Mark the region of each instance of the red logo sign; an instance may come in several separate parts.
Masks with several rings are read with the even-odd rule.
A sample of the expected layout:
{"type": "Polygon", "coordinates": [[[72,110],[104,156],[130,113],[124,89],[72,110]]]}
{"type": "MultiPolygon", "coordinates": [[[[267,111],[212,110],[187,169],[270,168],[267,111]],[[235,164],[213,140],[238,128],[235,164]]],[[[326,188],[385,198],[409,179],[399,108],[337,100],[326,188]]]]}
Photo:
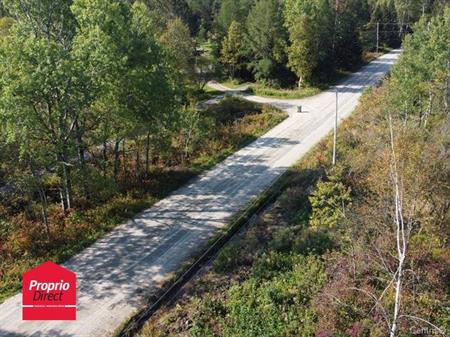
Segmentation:
{"type": "Polygon", "coordinates": [[[22,299],[22,320],[76,320],[76,275],[71,271],[50,261],[48,261],[28,271],[23,274],[22,299]]]}

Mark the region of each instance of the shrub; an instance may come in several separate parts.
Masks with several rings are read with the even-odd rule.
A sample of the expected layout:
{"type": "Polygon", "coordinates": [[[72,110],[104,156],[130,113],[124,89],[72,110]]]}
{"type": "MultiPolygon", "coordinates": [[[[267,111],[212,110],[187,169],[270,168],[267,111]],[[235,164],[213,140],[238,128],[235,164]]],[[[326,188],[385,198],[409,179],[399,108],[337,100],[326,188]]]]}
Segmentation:
{"type": "Polygon", "coordinates": [[[340,223],[345,216],[345,210],[351,202],[350,189],[345,187],[341,182],[333,181],[326,182],[322,181],[317,184],[316,190],[311,195],[309,199],[312,207],[312,215],[310,221],[311,226],[319,228],[334,228],[340,223]]]}
{"type": "Polygon", "coordinates": [[[214,329],[226,315],[226,309],[220,300],[215,299],[211,296],[207,296],[203,299],[195,301],[194,308],[194,314],[192,318],[192,326],[190,330],[190,335],[193,337],[200,337],[215,336],[214,329]]]}
{"type": "Polygon", "coordinates": [[[306,255],[312,254],[321,255],[334,248],[334,243],[327,232],[322,230],[318,230],[314,228],[308,228],[303,230],[300,235],[296,237],[293,245],[292,250],[301,254],[306,255]]]}
{"type": "Polygon", "coordinates": [[[300,337],[305,336],[314,336],[315,324],[317,318],[315,312],[309,305],[312,298],[320,289],[325,280],[325,275],[322,261],[315,257],[297,257],[275,254],[269,263],[263,257],[263,265],[278,271],[272,279],[261,280],[257,277],[252,277],[241,285],[235,285],[230,290],[226,305],[228,312],[224,334],[226,336],[246,337],[263,336],[267,337],[284,336],[300,337]]]}
{"type": "Polygon", "coordinates": [[[257,244],[256,238],[250,238],[242,239],[244,238],[232,242],[225,247],[224,247],[215,260],[213,265],[216,272],[221,273],[228,273],[234,270],[239,267],[244,266],[250,266],[254,259],[253,253],[253,249],[257,244]]]}

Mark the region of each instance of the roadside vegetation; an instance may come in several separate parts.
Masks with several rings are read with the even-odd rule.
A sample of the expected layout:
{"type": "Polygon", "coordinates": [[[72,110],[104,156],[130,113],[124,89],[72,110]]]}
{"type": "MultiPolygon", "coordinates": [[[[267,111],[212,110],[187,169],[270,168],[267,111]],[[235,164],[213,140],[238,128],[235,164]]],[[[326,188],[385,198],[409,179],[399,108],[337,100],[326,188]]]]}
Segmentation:
{"type": "MultiPolygon", "coordinates": [[[[20,289],[21,273],[45,260],[63,262],[111,230],[268,130],[287,116],[276,109],[230,98],[215,106],[199,110],[200,103],[216,94],[205,86],[209,80],[225,76],[234,81],[251,81],[257,94],[289,97],[310,95],[340,72],[349,71],[359,64],[367,51],[375,52],[376,22],[381,21],[380,46],[396,47],[411,30],[411,25],[423,15],[427,18],[442,11],[446,1],[418,2],[391,1],[259,0],[0,0],[0,302],[20,289]]],[[[374,94],[382,108],[370,107],[371,116],[381,116],[391,107],[399,139],[410,137],[416,151],[426,148],[426,154],[433,157],[414,166],[419,157],[410,157],[401,169],[424,173],[428,181],[416,188],[436,200],[424,206],[417,217],[412,217],[414,243],[423,243],[424,265],[436,260],[435,284],[424,282],[431,289],[445,277],[442,236],[446,233],[446,204],[442,202],[446,181],[435,172],[446,174],[446,165],[425,166],[441,162],[447,143],[439,143],[440,136],[447,134],[442,117],[449,112],[441,90],[448,84],[448,68],[442,68],[442,63],[449,58],[441,53],[450,43],[440,40],[448,35],[446,20],[442,27],[427,32],[425,20],[417,28],[416,38],[408,40],[409,54],[388,86],[395,88],[374,94]],[[406,122],[398,123],[401,113],[406,122]]],[[[261,271],[242,289],[236,284],[233,302],[210,308],[200,300],[192,334],[207,335],[215,329],[225,335],[277,334],[282,320],[292,322],[294,313],[317,325],[316,298],[331,281],[326,256],[303,256],[310,243],[317,241],[323,251],[337,245],[339,261],[346,262],[347,236],[323,229],[310,229],[312,203],[286,224],[287,238],[306,237],[295,244],[302,256],[295,256],[290,243],[286,243],[287,250],[260,251],[268,256],[266,267],[258,257],[244,256],[249,267],[260,264],[261,271]],[[239,299],[251,299],[251,289],[261,284],[274,290],[259,294],[265,301],[257,308],[266,313],[259,315],[239,299]],[[293,299],[279,289],[289,286],[308,289],[308,297],[293,299]],[[210,319],[232,311],[232,324],[220,319],[211,327],[210,319]],[[280,292],[279,303],[288,312],[278,317],[279,307],[269,303],[280,292]],[[319,278],[308,273],[300,276],[293,272],[306,267],[315,271],[319,278]],[[290,301],[302,303],[291,313],[290,301]],[[243,321],[240,312],[248,312],[249,321],[243,321]],[[273,278],[279,271],[285,280],[273,278]],[[315,285],[309,283],[312,278],[318,279],[315,285]],[[254,327],[253,333],[244,329],[254,327]]],[[[351,197],[345,219],[359,218],[358,207],[366,197],[361,179],[387,204],[388,187],[371,185],[378,178],[365,158],[355,156],[362,168],[350,162],[332,173],[325,163],[328,149],[321,152],[322,159],[305,179],[329,182],[333,193],[339,191],[351,197]]],[[[345,147],[354,142],[355,150],[368,141],[366,151],[379,151],[383,146],[361,129],[362,140],[358,134],[340,138],[341,164],[347,160],[345,147]]],[[[442,291],[422,298],[429,310],[429,318],[440,324],[440,311],[431,306],[441,302],[442,291]]],[[[233,256],[237,251],[228,251],[223,268],[232,273],[242,260],[233,256]]],[[[390,208],[383,208],[374,218],[382,224],[389,220],[390,208]]],[[[378,232],[374,222],[369,222],[357,239],[378,232]]],[[[372,287],[383,287],[381,271],[372,287]]],[[[333,321],[341,331],[349,320],[341,323],[333,321]]],[[[325,315],[332,318],[340,315],[330,311],[325,315]]],[[[377,134],[378,123],[369,132],[377,134]]]]}
{"type": "Polygon", "coordinates": [[[322,336],[411,336],[448,335],[450,328],[449,314],[450,285],[450,212],[448,178],[450,174],[449,135],[449,84],[450,7],[429,22],[425,17],[414,28],[415,34],[407,37],[403,45],[404,51],[390,78],[381,86],[365,93],[356,112],[339,127],[337,166],[331,167],[332,136],[324,140],[288,172],[286,189],[269,210],[260,215],[248,228],[225,247],[211,265],[186,286],[180,298],[147,323],[139,335],[143,337],[172,336],[322,336]]]}
{"type": "MultiPolygon", "coordinates": [[[[254,140],[286,118],[286,114],[272,107],[249,102],[236,98],[227,98],[217,105],[211,106],[204,111],[191,110],[188,126],[172,136],[166,157],[150,156],[151,166],[146,168],[145,135],[125,142],[125,148],[121,147],[120,158],[121,165],[116,180],[110,171],[102,175],[103,166],[97,167],[96,158],[86,163],[90,170],[99,170],[96,180],[89,183],[90,193],[89,199],[84,198],[81,190],[75,190],[75,203],[72,209],[65,214],[62,210],[57,198],[57,194],[48,194],[46,207],[47,227],[42,220],[42,205],[33,200],[33,194],[26,193],[27,186],[17,184],[2,194],[2,205],[0,209],[0,277],[0,302],[20,289],[22,272],[44,261],[50,260],[60,263],[88,246],[121,223],[147,208],[206,169],[211,167],[242,147],[254,140]]],[[[42,188],[48,192],[56,188],[54,178],[49,177],[42,181],[42,188]]],[[[106,154],[108,161],[112,161],[113,153],[109,149],[106,154]]],[[[2,160],[7,153],[3,152],[0,156],[2,160]]]]}

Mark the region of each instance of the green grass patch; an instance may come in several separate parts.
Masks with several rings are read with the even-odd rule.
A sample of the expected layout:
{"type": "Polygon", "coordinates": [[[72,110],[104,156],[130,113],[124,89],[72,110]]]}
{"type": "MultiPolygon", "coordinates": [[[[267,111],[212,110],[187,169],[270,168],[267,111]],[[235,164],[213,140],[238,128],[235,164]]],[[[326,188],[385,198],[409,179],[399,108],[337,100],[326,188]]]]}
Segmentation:
{"type": "Polygon", "coordinates": [[[307,87],[291,89],[280,89],[267,87],[259,84],[252,84],[251,87],[255,95],[260,96],[273,98],[288,99],[299,99],[311,96],[318,94],[325,88],[313,87],[307,87]]]}

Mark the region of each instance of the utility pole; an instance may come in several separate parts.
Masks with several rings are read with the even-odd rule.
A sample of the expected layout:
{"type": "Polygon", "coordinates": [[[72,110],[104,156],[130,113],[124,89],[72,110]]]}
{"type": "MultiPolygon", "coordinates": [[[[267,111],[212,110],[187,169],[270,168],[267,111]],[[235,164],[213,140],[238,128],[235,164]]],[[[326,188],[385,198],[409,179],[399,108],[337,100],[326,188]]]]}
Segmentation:
{"type": "Polygon", "coordinates": [[[380,52],[379,51],[379,22],[377,22],[376,29],[376,53],[380,52]]]}
{"type": "Polygon", "coordinates": [[[333,150],[333,156],[332,165],[335,166],[336,164],[336,153],[337,139],[337,135],[338,117],[338,87],[336,87],[336,103],[335,118],[334,131],[333,150]]]}

